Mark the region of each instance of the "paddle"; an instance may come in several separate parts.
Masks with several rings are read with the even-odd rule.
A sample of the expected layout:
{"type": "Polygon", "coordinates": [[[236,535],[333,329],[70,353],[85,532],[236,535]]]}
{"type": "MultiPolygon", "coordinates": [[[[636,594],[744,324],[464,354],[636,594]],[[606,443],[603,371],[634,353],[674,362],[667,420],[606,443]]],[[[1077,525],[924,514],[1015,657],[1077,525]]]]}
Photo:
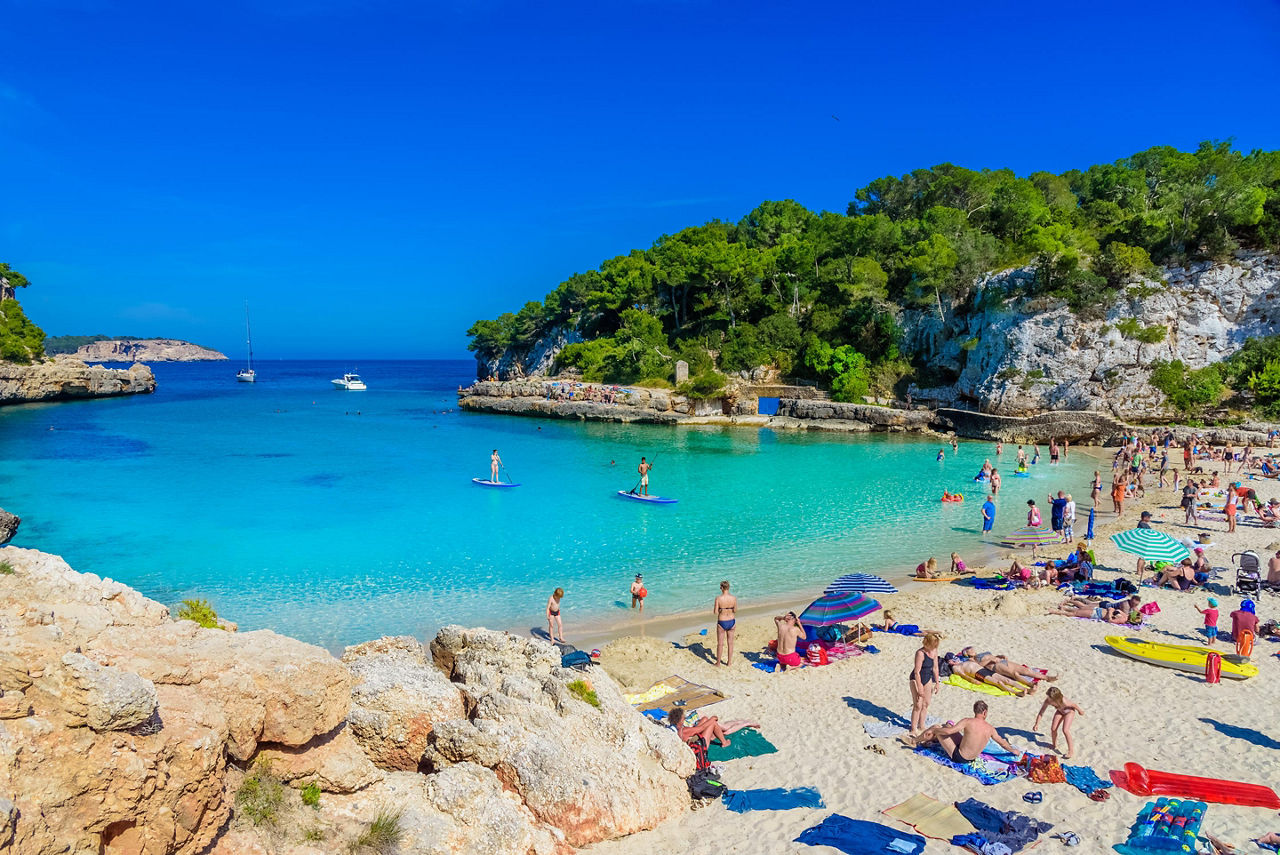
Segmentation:
{"type": "Polygon", "coordinates": [[[506,476],[508,480],[508,483],[515,483],[513,478],[505,466],[505,464],[500,464],[502,471],[506,476]]]}

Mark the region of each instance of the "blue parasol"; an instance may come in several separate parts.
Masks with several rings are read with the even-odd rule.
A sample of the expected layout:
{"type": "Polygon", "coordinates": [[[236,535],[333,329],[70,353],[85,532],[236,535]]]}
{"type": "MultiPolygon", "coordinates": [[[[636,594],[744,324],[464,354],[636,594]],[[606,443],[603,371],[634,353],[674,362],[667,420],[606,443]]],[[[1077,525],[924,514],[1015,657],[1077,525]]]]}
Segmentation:
{"type": "Polygon", "coordinates": [[[1094,529],[1096,513],[1096,508],[1091,508],[1089,515],[1086,539],[1091,541],[1095,538],[1094,529]]]}

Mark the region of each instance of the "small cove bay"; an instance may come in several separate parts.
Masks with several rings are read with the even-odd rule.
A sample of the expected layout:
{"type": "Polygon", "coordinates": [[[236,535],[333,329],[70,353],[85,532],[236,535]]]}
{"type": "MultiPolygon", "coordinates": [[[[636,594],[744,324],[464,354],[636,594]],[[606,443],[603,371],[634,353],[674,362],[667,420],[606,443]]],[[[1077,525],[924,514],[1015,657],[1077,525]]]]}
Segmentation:
{"type": "MultiPolygon", "coordinates": [[[[427,635],[447,623],[526,628],[540,626],[548,593],[563,586],[567,638],[583,625],[630,618],[628,585],[639,571],[650,591],[646,617],[709,608],[721,579],[730,579],[744,604],[822,585],[838,574],[855,571],[898,575],[933,554],[945,568],[953,549],[966,558],[979,554],[981,492],[971,478],[994,453],[993,443],[964,441],[940,463],[938,438],[588,423],[456,412],[455,389],[475,376],[472,361],[365,362],[358,365],[369,391],[337,391],[329,381],[354,367],[334,361],[261,362],[257,384],[237,384],[232,363],[162,363],[153,366],[161,386],[151,396],[0,408],[0,505],[25,519],[14,545],[60,554],[76,569],[121,581],[170,606],[187,597],[203,598],[244,630],[268,628],[333,649],[383,635],[427,635]],[[650,492],[679,499],[675,505],[647,506],[615,495],[634,486],[640,455],[655,462],[650,492]],[[490,491],[470,482],[488,476],[489,453],[496,447],[519,489],[490,491]],[[967,495],[964,504],[939,503],[943,489],[967,495]]],[[[1078,453],[1058,468],[1047,465],[1047,450],[1030,478],[1012,478],[1015,445],[1003,455],[996,533],[1022,527],[1028,497],[1044,507],[1047,492],[1067,488],[1087,515],[1089,481],[1096,458],[1078,453]]]]}

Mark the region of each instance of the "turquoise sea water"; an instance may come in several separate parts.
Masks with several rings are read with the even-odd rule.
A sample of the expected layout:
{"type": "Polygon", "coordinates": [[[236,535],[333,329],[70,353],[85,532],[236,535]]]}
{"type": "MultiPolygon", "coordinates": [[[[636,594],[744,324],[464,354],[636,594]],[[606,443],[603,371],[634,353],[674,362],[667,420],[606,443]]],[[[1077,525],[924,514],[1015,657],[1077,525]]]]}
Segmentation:
{"type": "MultiPolygon", "coordinates": [[[[63,555],[74,568],[124,581],[163,603],[201,596],[244,629],[267,627],[333,648],[385,634],[428,634],[442,624],[537,627],[550,589],[564,586],[567,624],[630,614],[625,594],[636,571],[645,573],[649,616],[708,607],[722,577],[747,601],[824,583],[844,571],[901,571],[934,554],[945,567],[952,549],[968,557],[979,547],[980,494],[971,478],[994,449],[991,443],[961,442],[959,456],[936,462],[936,439],[570,422],[457,412],[455,389],[473,378],[473,362],[362,362],[369,392],[339,392],[328,382],[350,366],[321,362],[263,362],[258,385],[236,384],[232,362],[155,365],[160,388],[153,396],[0,408],[0,505],[25,518],[16,543],[63,555]],[[636,484],[635,467],[642,453],[655,461],[651,492],[680,499],[677,505],[645,506],[615,496],[636,484]],[[497,446],[520,489],[500,491],[473,486],[471,477],[488,477],[488,453],[497,446]],[[942,489],[967,493],[963,505],[939,504],[942,489]]],[[[1093,460],[1080,455],[1053,470],[1045,457],[1029,479],[1005,477],[995,531],[1021,527],[1029,496],[1043,506],[1048,490],[1068,489],[1085,508],[1093,460]]],[[[1007,448],[1002,475],[1011,476],[1013,447],[1007,448]]]]}

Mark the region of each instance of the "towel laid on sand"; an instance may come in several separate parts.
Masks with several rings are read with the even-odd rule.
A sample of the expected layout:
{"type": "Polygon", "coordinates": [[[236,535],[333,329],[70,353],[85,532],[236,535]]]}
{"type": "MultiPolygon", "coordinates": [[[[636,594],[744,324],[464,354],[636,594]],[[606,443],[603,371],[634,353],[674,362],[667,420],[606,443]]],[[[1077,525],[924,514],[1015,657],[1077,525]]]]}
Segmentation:
{"type": "Polygon", "coordinates": [[[1013,693],[1004,690],[998,687],[987,684],[976,684],[965,679],[956,674],[953,674],[940,682],[947,685],[998,697],[1009,696],[1014,696],[1013,693]]]}
{"type": "Polygon", "coordinates": [[[820,792],[810,787],[787,789],[783,788],[742,790],[729,790],[724,794],[723,801],[728,809],[737,813],[743,813],[755,810],[786,810],[796,808],[825,808],[820,792]]]}
{"type": "Polygon", "coordinates": [[[729,736],[730,745],[726,749],[714,740],[708,750],[708,762],[721,762],[746,757],[759,756],[778,752],[777,748],[757,730],[752,727],[737,731],[729,736]]]}
{"type": "Polygon", "coordinates": [[[980,755],[976,760],[961,764],[942,754],[937,746],[932,745],[916,747],[914,752],[926,757],[934,762],[952,769],[977,780],[987,786],[1005,782],[1019,777],[1019,772],[1016,765],[985,754],[980,755]]]}
{"type": "MultiPolygon", "coordinates": [[[[882,721],[878,720],[864,721],[864,729],[867,735],[873,738],[881,738],[896,737],[909,732],[909,720],[903,716],[891,721],[882,721]]],[[[944,723],[942,718],[936,716],[927,716],[925,728],[944,723]]]]}
{"type": "Polygon", "coordinates": [[[840,814],[832,814],[821,823],[802,832],[794,841],[814,845],[830,846],[850,855],[882,855],[886,853],[901,853],[905,855],[918,855],[924,851],[926,839],[921,836],[897,831],[887,826],[872,822],[851,819],[840,814]]]}
{"type": "Polygon", "coordinates": [[[1108,779],[1101,779],[1090,766],[1071,766],[1063,764],[1062,768],[1067,782],[1086,795],[1090,795],[1097,790],[1113,787],[1113,782],[1108,779]]]}
{"type": "Polygon", "coordinates": [[[1046,833],[1054,827],[1050,824],[1041,822],[1013,811],[1003,812],[974,799],[968,799],[963,802],[956,802],[956,808],[977,830],[987,841],[1002,843],[1015,853],[1032,843],[1042,834],[1046,833]]]}
{"type": "Polygon", "coordinates": [[[912,827],[927,837],[948,841],[955,836],[972,833],[975,829],[956,809],[952,803],[939,801],[921,793],[904,802],[881,812],[912,827]]]}

